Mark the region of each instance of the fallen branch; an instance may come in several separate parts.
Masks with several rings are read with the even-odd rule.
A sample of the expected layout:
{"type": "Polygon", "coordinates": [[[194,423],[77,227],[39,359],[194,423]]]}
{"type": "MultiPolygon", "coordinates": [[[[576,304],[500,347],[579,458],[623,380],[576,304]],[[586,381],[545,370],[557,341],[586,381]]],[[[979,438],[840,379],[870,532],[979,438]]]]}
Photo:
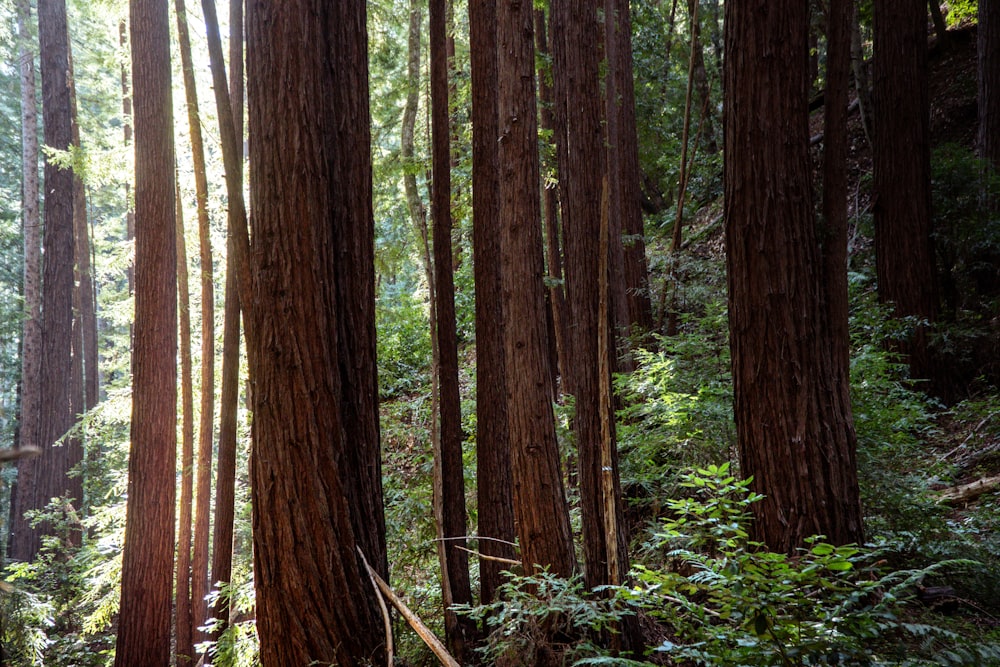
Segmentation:
{"type": "Polygon", "coordinates": [[[485,555],[480,552],[463,547],[457,545],[457,549],[464,551],[481,559],[515,566],[522,566],[522,561],[495,556],[485,555]]]}
{"type": "Polygon", "coordinates": [[[984,494],[1000,488],[1000,475],[997,476],[982,478],[971,483],[948,488],[941,490],[938,494],[939,501],[948,504],[958,504],[970,501],[984,494]]]}
{"type": "Polygon", "coordinates": [[[419,619],[391,589],[385,581],[365,561],[366,567],[370,576],[374,581],[381,592],[399,612],[445,667],[461,667],[460,663],[448,653],[445,647],[429,628],[419,619]]]}
{"type": "Polygon", "coordinates": [[[393,667],[394,663],[394,649],[390,614],[386,606],[384,597],[381,593],[375,578],[375,574],[359,545],[357,549],[366,568],[371,583],[375,591],[383,617],[386,642],[387,658],[387,667],[393,667]]]}

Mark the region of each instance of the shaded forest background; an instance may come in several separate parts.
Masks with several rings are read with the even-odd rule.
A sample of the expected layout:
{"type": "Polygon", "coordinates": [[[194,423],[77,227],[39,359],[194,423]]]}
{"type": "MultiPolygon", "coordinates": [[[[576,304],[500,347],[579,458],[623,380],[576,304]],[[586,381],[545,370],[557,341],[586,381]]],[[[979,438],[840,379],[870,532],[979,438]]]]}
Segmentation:
{"type": "MultiPolygon", "coordinates": [[[[465,664],[997,664],[1000,660],[1000,511],[1000,394],[1000,218],[997,213],[998,179],[979,155],[976,4],[952,3],[939,25],[927,14],[933,265],[920,267],[941,280],[937,314],[899,317],[878,298],[871,115],[873,8],[863,1],[858,8],[846,147],[851,391],[865,542],[856,546],[818,536],[786,555],[763,550],[752,517],[762,501],[740,474],[728,320],[723,153],[723,4],[712,0],[634,3],[631,33],[642,216],[648,274],[647,321],[621,337],[613,389],[625,550],[631,559],[631,578],[596,595],[580,574],[522,570],[511,549],[496,570],[514,568],[499,590],[483,593],[477,465],[477,351],[472,71],[476,48],[465,3],[449,4],[446,25],[430,34],[424,2],[367,2],[377,363],[387,566],[392,587],[465,664]],[[458,436],[466,512],[453,535],[469,536],[468,600],[455,599],[447,556],[439,469],[446,427],[458,436]],[[455,359],[441,357],[437,273],[453,269],[455,359]],[[450,188],[434,192],[434,123],[449,136],[450,188]],[[452,364],[458,413],[445,418],[441,369],[452,364]],[[914,336],[926,341],[928,365],[914,372],[914,336]],[[434,115],[433,86],[445,85],[449,105],[434,115]],[[430,60],[445,50],[445,78],[435,80],[430,60]],[[446,210],[453,226],[438,227],[446,210]]],[[[80,448],[70,476],[80,495],[54,498],[17,527],[18,466],[5,466],[0,501],[9,589],[0,593],[0,665],[112,665],[119,622],[132,415],[133,169],[126,3],[113,0],[66,0],[78,137],[71,151],[42,150],[50,165],[72,165],[85,205],[89,268],[94,293],[76,297],[94,303],[95,355],[79,369],[96,375],[63,446],[80,448]],[[16,537],[35,520],[34,545],[16,537]]],[[[219,117],[203,15],[193,2],[180,24],[171,8],[175,167],[178,214],[181,348],[177,434],[177,552],[171,637],[175,664],[260,665],[255,602],[246,354],[225,378],[222,357],[240,335],[230,330],[236,279],[227,232],[230,210],[219,117]],[[232,543],[230,572],[218,586],[220,547],[232,543]],[[237,428],[223,436],[219,404],[227,400],[237,428]],[[188,124],[192,85],[200,95],[199,114],[188,124]],[[194,59],[185,66],[178,51],[186,38],[194,59]],[[232,500],[217,495],[228,475],[232,500]],[[219,518],[219,507],[232,503],[234,517],[219,518]],[[222,440],[235,444],[224,464],[222,440]]],[[[38,48],[34,9],[19,37],[17,15],[32,3],[0,2],[0,254],[0,444],[21,445],[25,327],[21,50],[38,48]]],[[[553,415],[574,560],[588,560],[576,406],[568,393],[558,393],[553,415]]],[[[543,49],[547,3],[536,23],[541,213],[568,206],[551,119],[554,57],[543,49]]],[[[812,3],[810,125],[813,187],[822,193],[828,3],[812,3]]],[[[554,387],[582,382],[560,367],[558,304],[565,283],[553,270],[558,252],[547,256],[545,323],[554,387]]],[[[400,616],[392,614],[398,664],[433,665],[436,659],[400,616]]],[[[219,3],[223,53],[232,53],[232,13],[219,3]]],[[[895,146],[900,163],[912,158],[907,146],[895,146]]],[[[584,194],[600,205],[601,183],[584,194]]]]}

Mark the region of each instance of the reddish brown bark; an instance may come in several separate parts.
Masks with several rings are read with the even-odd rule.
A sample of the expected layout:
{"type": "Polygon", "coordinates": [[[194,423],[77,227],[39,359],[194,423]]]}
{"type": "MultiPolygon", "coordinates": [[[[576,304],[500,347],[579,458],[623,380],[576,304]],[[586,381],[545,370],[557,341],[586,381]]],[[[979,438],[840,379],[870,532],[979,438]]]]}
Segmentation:
{"type": "MultiPolygon", "coordinates": [[[[21,469],[31,469],[25,476],[32,482],[19,484],[11,541],[11,557],[20,560],[32,560],[41,546],[41,537],[49,531],[48,523],[32,528],[23,518],[25,511],[44,509],[52,497],[69,496],[78,508],[82,492],[80,478],[69,479],[66,473],[82,459],[80,444],[71,438],[63,447],[53,447],[53,443],[64,435],[73,424],[71,397],[72,375],[72,329],[74,280],[73,169],[57,166],[52,160],[46,158],[44,170],[45,195],[43,206],[44,219],[40,381],[40,409],[37,433],[33,437],[44,452],[42,456],[22,462],[21,469]]],[[[44,145],[67,152],[72,144],[71,111],[66,8],[64,0],[42,0],[38,6],[44,145]]]]}
{"type": "Polygon", "coordinates": [[[387,570],[379,452],[374,326],[374,228],[372,215],[366,23],[365,3],[358,0],[330,3],[311,0],[252,2],[247,7],[247,67],[253,236],[254,328],[248,337],[254,418],[251,478],[253,501],[255,582],[262,664],[303,665],[316,661],[349,666],[383,662],[385,646],[381,615],[358,549],[384,578],[387,570]]]}
{"type": "Polygon", "coordinates": [[[181,57],[195,184],[199,239],[199,252],[201,283],[201,373],[197,463],[195,501],[194,545],[191,582],[192,635],[196,644],[204,639],[204,633],[197,629],[204,625],[207,614],[206,596],[209,589],[209,515],[210,511],[212,454],[214,430],[215,344],[213,264],[208,211],[208,188],[197,92],[195,81],[186,11],[184,0],[175,0],[179,49],[181,57]]]}
{"type": "Polygon", "coordinates": [[[807,5],[793,0],[756,0],[726,4],[725,194],[730,328],[734,385],[734,407],[741,471],[765,498],[754,506],[753,535],[775,551],[792,552],[810,535],[822,534],[836,544],[861,541],[862,531],[850,406],[839,384],[842,378],[821,332],[826,320],[819,283],[819,260],[812,200],[808,121],[807,5]]]}
{"type": "Polygon", "coordinates": [[[473,145],[473,237],[476,296],[477,480],[479,552],[485,557],[480,559],[481,602],[487,603],[495,599],[496,591],[502,580],[502,572],[510,567],[492,558],[514,559],[514,520],[503,338],[504,323],[501,292],[499,168],[497,139],[498,131],[496,4],[487,0],[469,0],[470,40],[480,47],[471,50],[473,145]]]}
{"type": "Polygon", "coordinates": [[[182,204],[178,186],[175,201],[176,211],[177,269],[179,332],[179,355],[181,363],[181,447],[180,464],[181,480],[178,525],[178,538],[176,562],[175,646],[175,656],[178,667],[195,664],[194,641],[194,628],[191,599],[191,556],[193,516],[194,441],[193,374],[189,285],[182,204]]]}
{"type": "Polygon", "coordinates": [[[598,1],[590,0],[582,4],[556,0],[552,6],[553,38],[553,76],[558,110],[564,115],[560,123],[559,180],[561,193],[569,341],[573,351],[571,362],[563,367],[577,407],[573,422],[578,455],[586,583],[589,588],[610,583],[609,549],[617,546],[617,536],[608,536],[605,531],[601,457],[602,441],[601,421],[612,416],[603,415],[599,392],[601,373],[598,345],[601,318],[600,283],[608,277],[600,275],[601,255],[608,252],[607,246],[600,243],[602,210],[608,199],[602,199],[606,152],[603,129],[604,114],[599,73],[599,46],[598,1]]]}
{"type": "MultiPolygon", "coordinates": [[[[927,68],[926,4],[920,0],[884,0],[874,4],[874,140],[873,153],[875,246],[879,299],[894,306],[894,313],[901,317],[911,316],[926,322],[934,322],[938,312],[935,255],[932,238],[929,132],[929,100],[927,68]],[[906,146],[907,160],[900,159],[899,148],[906,146]]],[[[917,325],[911,338],[900,349],[908,359],[912,377],[926,379],[933,375],[925,325],[917,325]]]]}
{"type": "Polygon", "coordinates": [[[133,404],[126,529],[123,552],[121,600],[115,666],[168,665],[171,646],[171,614],[174,537],[176,439],[177,315],[175,205],[174,155],[172,113],[169,19],[166,0],[132,0],[130,10],[136,160],[136,218],[135,333],[133,349],[133,404]]]}
{"type": "Polygon", "coordinates": [[[497,5],[499,162],[502,296],[505,322],[518,324],[504,327],[505,366],[515,514],[525,572],[534,572],[538,566],[547,566],[556,574],[568,576],[575,568],[568,514],[563,488],[552,410],[553,392],[547,352],[548,344],[545,323],[542,247],[540,217],[532,6],[517,0],[505,0],[497,5]]]}
{"type": "MultiPolygon", "coordinates": [[[[38,447],[38,433],[40,413],[41,355],[42,334],[41,319],[41,229],[39,205],[37,106],[35,96],[35,73],[30,1],[18,0],[19,62],[21,93],[22,149],[22,221],[24,244],[23,292],[24,304],[24,318],[21,346],[21,386],[18,438],[18,447],[38,447]]],[[[16,543],[29,529],[27,522],[19,512],[21,499],[26,498],[29,492],[20,490],[21,485],[32,489],[37,471],[37,461],[21,459],[18,463],[18,481],[11,487],[10,530],[8,537],[8,556],[17,558],[16,543]]]]}
{"type": "MultiPolygon", "coordinates": [[[[220,397],[219,437],[212,556],[212,583],[231,583],[234,533],[236,459],[237,455],[237,417],[239,390],[240,330],[240,308],[235,263],[235,251],[230,241],[227,245],[221,392],[220,397]]],[[[238,138],[243,138],[244,82],[243,53],[243,0],[230,0],[230,97],[235,133],[238,138]]],[[[216,640],[228,624],[230,607],[229,600],[220,597],[213,611],[213,617],[219,621],[213,636],[216,640]]],[[[241,170],[226,176],[238,181],[238,189],[242,192],[243,174],[241,170]]],[[[230,227],[238,222],[232,218],[238,213],[229,207],[230,227]]]]}
{"type": "Polygon", "coordinates": [[[614,302],[615,323],[619,329],[631,332],[634,328],[642,332],[651,331],[653,324],[641,204],[641,178],[636,120],[631,33],[632,27],[629,3],[625,0],[607,0],[605,14],[605,42],[607,69],[605,83],[607,106],[606,116],[608,159],[612,261],[612,300],[621,301],[619,281],[624,281],[624,311],[620,304],[614,302]],[[614,265],[622,261],[622,277],[618,279],[614,265]],[[622,257],[617,259],[620,244],[622,257]]]}
{"type": "Polygon", "coordinates": [[[442,574],[446,632],[451,653],[461,661],[474,626],[467,618],[461,619],[449,608],[453,604],[472,604],[467,554],[465,550],[466,520],[462,447],[462,435],[452,249],[451,188],[451,133],[449,107],[447,9],[445,0],[431,0],[429,10],[432,146],[432,202],[435,299],[438,356],[440,429],[437,465],[440,477],[441,531],[443,560],[442,574]]]}

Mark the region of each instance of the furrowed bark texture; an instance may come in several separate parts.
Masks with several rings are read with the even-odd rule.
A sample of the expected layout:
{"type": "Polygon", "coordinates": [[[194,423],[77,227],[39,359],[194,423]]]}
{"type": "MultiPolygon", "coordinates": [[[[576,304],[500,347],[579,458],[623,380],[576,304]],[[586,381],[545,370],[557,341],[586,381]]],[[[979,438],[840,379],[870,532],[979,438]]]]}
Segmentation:
{"type": "Polygon", "coordinates": [[[253,306],[255,329],[249,337],[254,418],[252,470],[255,577],[262,664],[271,666],[334,662],[344,667],[384,661],[383,619],[357,551],[358,546],[383,578],[387,568],[381,493],[374,330],[374,271],[365,3],[358,0],[334,3],[309,0],[253,2],[247,6],[247,59],[253,238],[253,306]]]}

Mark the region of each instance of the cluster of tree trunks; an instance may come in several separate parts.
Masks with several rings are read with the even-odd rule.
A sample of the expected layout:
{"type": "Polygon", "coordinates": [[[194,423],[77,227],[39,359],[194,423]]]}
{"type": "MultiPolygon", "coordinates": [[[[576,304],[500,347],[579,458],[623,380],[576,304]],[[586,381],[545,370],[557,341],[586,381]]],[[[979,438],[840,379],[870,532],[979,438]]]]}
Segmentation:
{"type": "MultiPolygon", "coordinates": [[[[374,332],[375,292],[365,3],[361,1],[269,0],[249,4],[247,15],[252,242],[242,195],[242,2],[232,2],[231,78],[227,79],[213,0],[203,0],[229,196],[229,230],[217,511],[211,580],[228,580],[231,568],[240,313],[246,330],[254,411],[251,479],[257,619],[263,664],[378,664],[389,650],[378,589],[388,578],[381,482],[374,332]]],[[[587,586],[622,583],[628,568],[610,384],[619,333],[652,326],[641,217],[628,1],[552,1],[549,19],[526,2],[470,0],[477,359],[479,548],[483,602],[493,600],[511,562],[568,576],[577,570],[553,414],[558,382],[573,398],[587,586]],[[539,95],[553,104],[540,120],[556,137],[559,188],[546,192],[544,245],[538,145],[539,95]],[[536,80],[536,49],[548,49],[551,41],[553,87],[536,80]]],[[[742,472],[766,498],[755,506],[754,535],[775,550],[792,552],[814,533],[843,544],[863,538],[849,392],[846,263],[846,121],[854,3],[834,0],[828,6],[822,225],[815,224],[809,150],[809,9],[795,0],[726,3],[725,172],[727,259],[736,421],[742,472]]],[[[187,303],[181,208],[173,169],[169,28],[166,0],[130,1],[136,155],[136,300],[132,445],[117,665],[166,664],[171,656],[178,277],[182,317],[187,303]]],[[[50,456],[21,462],[11,535],[12,556],[29,559],[38,551],[41,533],[25,526],[22,512],[61,494],[79,502],[83,490],[65,474],[81,457],[79,440],[51,456],[51,446],[98,397],[94,342],[84,305],[92,303],[81,180],[47,160],[43,292],[29,303],[24,346],[40,352],[25,368],[25,410],[20,444],[49,450],[50,456]]],[[[926,8],[914,0],[887,0],[875,6],[874,134],[876,246],[880,295],[900,313],[933,323],[937,313],[929,192],[926,8]],[[909,146],[913,160],[898,160],[899,145],[909,146]]],[[[422,240],[433,305],[439,514],[444,602],[471,602],[466,537],[452,249],[447,14],[446,0],[430,0],[433,236],[428,234],[415,178],[406,179],[407,200],[422,240]]],[[[194,630],[207,615],[210,477],[214,408],[214,322],[205,171],[183,0],[175,0],[196,173],[202,291],[202,392],[197,491],[193,509],[193,396],[185,390],[176,656],[193,660],[194,630]]],[[[63,151],[76,144],[65,0],[39,1],[45,142],[63,151]]],[[[980,0],[980,151],[996,164],[996,16],[995,1],[980,0]]],[[[412,161],[419,64],[419,5],[413,1],[410,30],[410,94],[404,114],[403,155],[412,161]]],[[[923,323],[903,349],[917,377],[933,375],[923,323]]],[[[706,108],[710,100],[693,0],[692,80],[706,108]]],[[[475,629],[445,611],[450,649],[461,656],[475,629]]],[[[26,292],[38,294],[37,238],[26,233],[26,292]]],[[[944,496],[951,501],[996,485],[991,479],[944,496]]],[[[22,86],[29,92],[33,75],[28,52],[22,52],[22,86]]],[[[186,385],[192,373],[189,349],[181,358],[186,385]]],[[[34,113],[25,92],[25,133],[34,113]]],[[[21,0],[18,11],[26,27],[29,4],[21,0]]],[[[26,164],[38,150],[25,141],[26,164]]]]}

